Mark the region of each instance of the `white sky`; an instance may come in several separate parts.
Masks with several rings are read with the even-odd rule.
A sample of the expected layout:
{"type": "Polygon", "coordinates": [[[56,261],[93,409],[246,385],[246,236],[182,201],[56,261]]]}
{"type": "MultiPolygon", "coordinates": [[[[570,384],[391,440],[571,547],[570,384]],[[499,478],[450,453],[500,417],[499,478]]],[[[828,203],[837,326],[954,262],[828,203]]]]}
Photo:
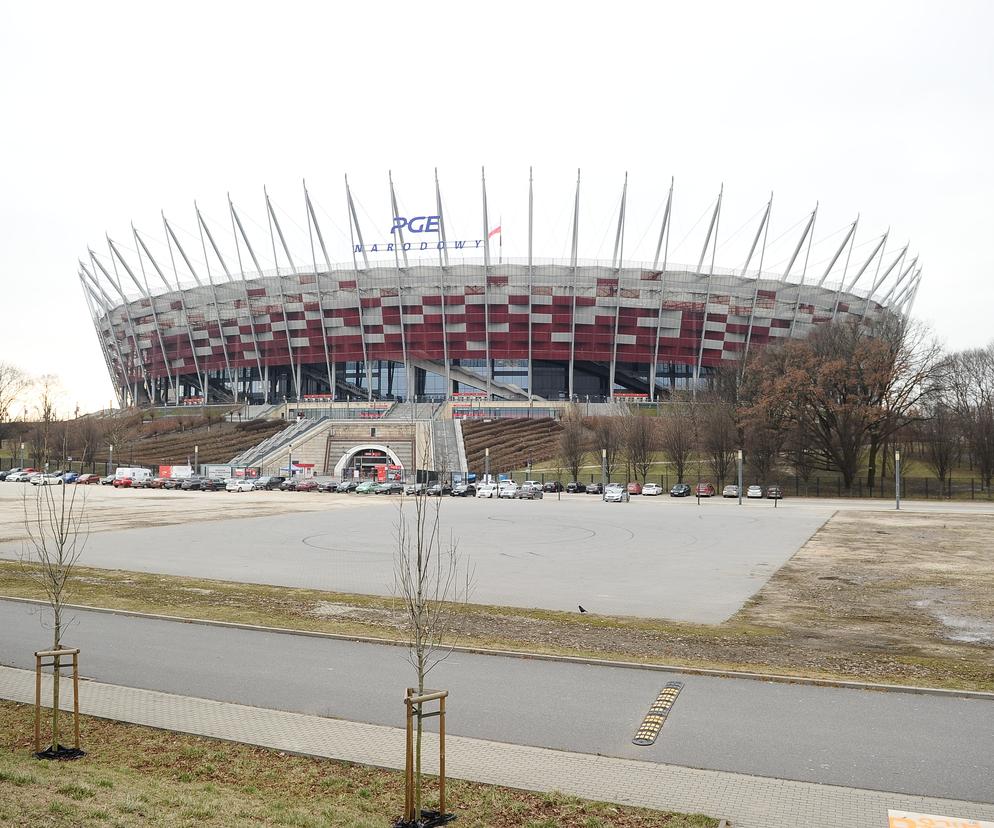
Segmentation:
{"type": "MultiPolygon", "coordinates": [[[[0,357],[34,374],[59,374],[65,410],[103,408],[113,395],[75,272],[88,245],[105,252],[104,232],[130,249],[132,219],[166,260],[159,209],[179,228],[195,233],[192,199],[223,229],[228,191],[245,216],[266,227],[262,187],[267,185],[294,252],[309,255],[300,183],[305,177],[331,248],[341,262],[348,257],[342,176],[349,173],[368,242],[389,235],[388,169],[392,169],[403,214],[434,212],[433,167],[439,167],[450,239],[480,237],[479,173],[486,165],[491,227],[503,218],[505,255],[524,255],[528,165],[536,169],[536,257],[565,257],[576,168],[583,168],[580,256],[610,259],[623,174],[630,173],[626,258],[651,259],[669,177],[676,177],[671,261],[696,264],[707,225],[699,220],[725,182],[717,264],[739,268],[770,190],[775,192],[771,240],[798,224],[820,200],[812,264],[828,258],[848,223],[861,212],[856,260],[889,225],[893,252],[908,240],[926,269],[915,310],[952,349],[983,345],[992,338],[994,190],[994,4],[986,2],[728,3],[169,3],[21,3],[3,0],[0,4],[0,357]]],[[[800,233],[800,225],[769,249],[767,268],[782,267],[800,233]]],[[[264,267],[273,263],[267,233],[248,223],[264,267]]]]}

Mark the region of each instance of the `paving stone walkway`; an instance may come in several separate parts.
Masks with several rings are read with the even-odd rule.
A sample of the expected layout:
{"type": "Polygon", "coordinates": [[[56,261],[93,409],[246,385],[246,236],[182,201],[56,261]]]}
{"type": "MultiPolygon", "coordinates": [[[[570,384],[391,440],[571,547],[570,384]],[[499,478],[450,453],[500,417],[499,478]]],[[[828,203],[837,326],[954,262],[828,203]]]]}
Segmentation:
{"type": "MultiPolygon", "coordinates": [[[[449,735],[446,741],[447,773],[451,777],[536,791],[556,790],[589,799],[692,813],[701,813],[728,820],[734,828],[887,828],[889,809],[955,817],[964,820],[994,820],[994,804],[982,804],[791,781],[538,748],[449,735]]],[[[403,766],[404,732],[400,729],[181,696],[90,681],[81,682],[80,712],[94,716],[309,755],[397,769],[403,766]]],[[[0,698],[29,703],[34,701],[34,674],[28,671],[0,666],[0,698]]],[[[429,733],[426,752],[428,773],[437,770],[437,740],[429,733]]],[[[403,721],[402,691],[398,692],[398,721],[403,721]]],[[[42,695],[50,692],[50,677],[46,677],[42,695]]],[[[71,705],[69,681],[63,703],[71,705]]]]}

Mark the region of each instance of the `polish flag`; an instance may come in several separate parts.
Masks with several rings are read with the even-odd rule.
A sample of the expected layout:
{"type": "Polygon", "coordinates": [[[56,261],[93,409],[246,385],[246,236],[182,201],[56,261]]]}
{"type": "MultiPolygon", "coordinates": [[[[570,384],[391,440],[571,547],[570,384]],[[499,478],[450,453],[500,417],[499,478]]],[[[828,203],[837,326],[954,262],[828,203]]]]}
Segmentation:
{"type": "Polygon", "coordinates": [[[501,226],[499,225],[491,230],[488,235],[488,239],[492,238],[496,235],[501,234],[502,230],[501,226]]]}

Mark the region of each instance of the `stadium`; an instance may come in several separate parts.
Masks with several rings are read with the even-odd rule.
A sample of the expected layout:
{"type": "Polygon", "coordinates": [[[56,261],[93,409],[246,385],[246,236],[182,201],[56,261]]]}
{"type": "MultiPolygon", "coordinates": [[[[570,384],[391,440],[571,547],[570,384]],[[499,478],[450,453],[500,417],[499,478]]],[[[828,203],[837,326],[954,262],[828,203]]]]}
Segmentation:
{"type": "Polygon", "coordinates": [[[229,198],[230,230],[226,238],[196,210],[198,240],[163,219],[162,235],[156,241],[134,229],[127,245],[108,238],[106,252],[91,251],[79,263],[79,276],[119,404],[277,403],[287,401],[404,400],[462,395],[511,400],[635,397],[656,400],[675,390],[704,387],[717,366],[744,360],[751,351],[786,337],[804,337],[819,323],[849,319],[868,324],[887,313],[909,314],[920,284],[921,268],[907,250],[886,251],[887,233],[856,247],[858,219],[841,231],[817,271],[809,262],[818,207],[806,218],[785,268],[775,274],[764,269],[772,199],[748,235],[751,244],[744,264],[734,269],[715,264],[723,195],[714,202],[697,264],[679,265],[669,260],[673,189],[669,189],[651,262],[625,260],[627,178],[618,210],[611,261],[590,261],[578,257],[579,179],[577,184],[569,257],[559,260],[533,256],[531,183],[528,192],[528,257],[509,258],[497,253],[501,229],[488,215],[485,178],[478,238],[449,238],[437,177],[433,215],[400,216],[391,179],[392,225],[386,241],[366,242],[347,180],[346,199],[351,254],[345,264],[334,264],[309,193],[304,189],[307,249],[292,251],[277,211],[266,194],[268,234],[261,224],[254,236],[229,198]],[[270,251],[277,268],[263,268],[258,257],[270,251]]]}

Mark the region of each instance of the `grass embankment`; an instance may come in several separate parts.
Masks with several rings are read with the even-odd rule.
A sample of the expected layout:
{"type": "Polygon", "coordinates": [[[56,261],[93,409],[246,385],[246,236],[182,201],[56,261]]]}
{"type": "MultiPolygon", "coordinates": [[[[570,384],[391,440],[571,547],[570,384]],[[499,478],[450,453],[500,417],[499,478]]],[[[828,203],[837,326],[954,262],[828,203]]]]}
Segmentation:
{"type": "MultiPolygon", "coordinates": [[[[403,807],[403,777],[400,773],[330,760],[304,758],[269,750],[83,717],[81,727],[87,756],[72,763],[37,761],[30,756],[33,712],[28,706],[0,701],[0,824],[7,826],[170,826],[224,827],[271,826],[370,828],[391,825],[403,807]]],[[[713,819],[591,802],[556,793],[538,794],[450,779],[447,786],[447,807],[458,815],[458,825],[479,828],[559,828],[563,826],[579,828],[704,828],[717,824],[713,819]]],[[[430,784],[429,802],[434,802],[434,784],[430,784]]]]}
{"type": "MultiPolygon", "coordinates": [[[[994,644],[984,631],[994,620],[986,596],[994,586],[994,562],[989,553],[994,520],[988,516],[895,513],[869,515],[852,511],[835,516],[727,623],[710,625],[471,604],[453,605],[451,643],[474,647],[811,677],[994,691],[994,644]],[[949,614],[960,627],[946,627],[949,614]]],[[[405,617],[400,603],[391,598],[80,567],[71,588],[71,602],[81,605],[405,641],[405,617]]],[[[42,598],[41,591],[22,563],[0,562],[0,596],[42,598]]]]}

